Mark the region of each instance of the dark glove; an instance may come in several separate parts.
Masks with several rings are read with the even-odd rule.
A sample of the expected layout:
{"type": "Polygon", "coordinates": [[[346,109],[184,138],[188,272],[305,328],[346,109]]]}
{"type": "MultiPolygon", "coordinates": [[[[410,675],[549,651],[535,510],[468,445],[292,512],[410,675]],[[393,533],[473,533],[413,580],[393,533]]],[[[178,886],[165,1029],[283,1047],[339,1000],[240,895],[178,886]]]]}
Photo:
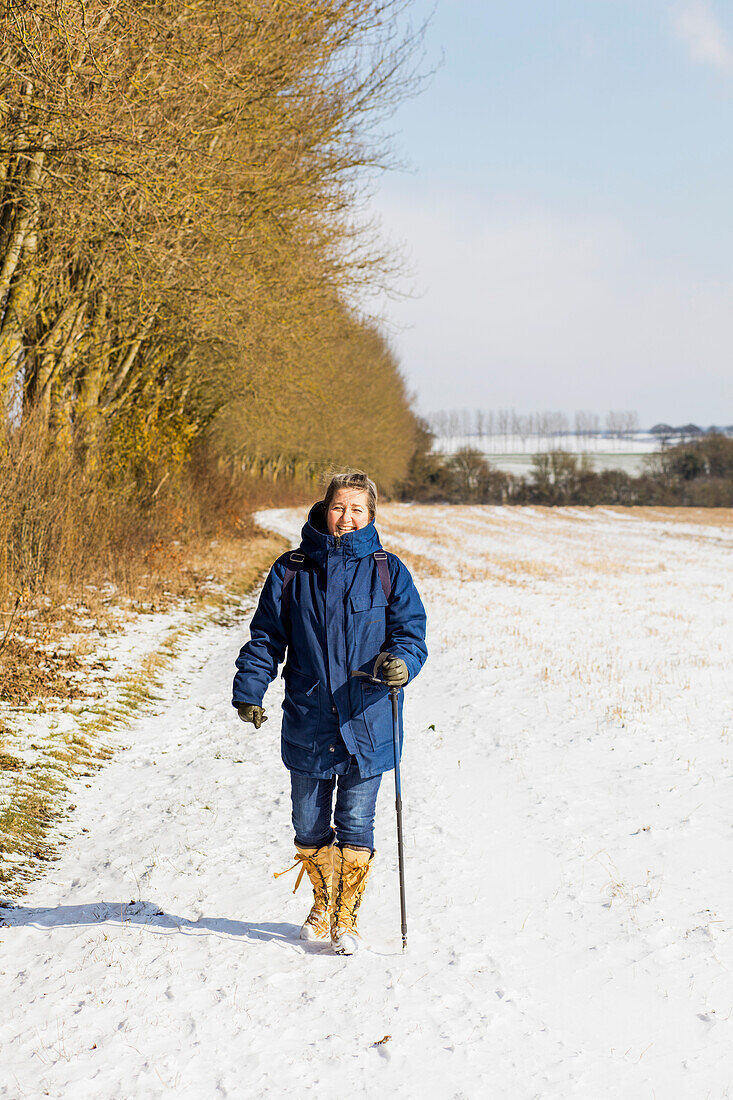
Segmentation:
{"type": "Polygon", "coordinates": [[[257,730],[267,718],[263,707],[250,704],[240,704],[237,709],[239,717],[243,722],[252,723],[257,730]]]}
{"type": "Polygon", "coordinates": [[[409,681],[409,673],[406,664],[402,659],[394,657],[388,654],[380,654],[378,658],[375,666],[378,670],[379,675],[389,687],[402,687],[409,681]]]}

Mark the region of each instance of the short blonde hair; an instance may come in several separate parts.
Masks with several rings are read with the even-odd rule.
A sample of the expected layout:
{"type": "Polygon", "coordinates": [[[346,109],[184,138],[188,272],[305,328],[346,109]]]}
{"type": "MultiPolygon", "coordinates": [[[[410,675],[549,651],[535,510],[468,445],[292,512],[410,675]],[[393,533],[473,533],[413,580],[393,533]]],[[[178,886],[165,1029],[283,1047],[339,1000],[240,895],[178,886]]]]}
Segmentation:
{"type": "Polygon", "coordinates": [[[324,501],[326,512],[336,493],[341,489],[348,489],[366,492],[367,496],[369,515],[371,520],[375,519],[377,502],[377,489],[375,484],[363,471],[352,471],[339,474],[333,476],[326,490],[324,501]]]}

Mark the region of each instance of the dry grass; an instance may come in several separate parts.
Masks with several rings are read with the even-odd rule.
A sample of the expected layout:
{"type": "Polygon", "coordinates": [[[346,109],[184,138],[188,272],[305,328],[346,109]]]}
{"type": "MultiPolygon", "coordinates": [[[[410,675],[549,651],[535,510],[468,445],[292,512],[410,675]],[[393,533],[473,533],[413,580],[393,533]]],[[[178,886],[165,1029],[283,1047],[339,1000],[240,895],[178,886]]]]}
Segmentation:
{"type": "Polygon", "coordinates": [[[49,842],[49,834],[53,826],[75,809],[67,797],[70,781],[81,775],[90,777],[111,755],[111,749],[94,738],[77,732],[50,730],[28,744],[28,739],[19,736],[15,739],[23,745],[23,758],[15,758],[21,765],[14,767],[11,785],[3,790],[3,807],[0,811],[0,884],[6,897],[16,897],[25,892],[27,883],[40,874],[45,863],[55,858],[58,841],[49,842]]]}
{"type": "Polygon", "coordinates": [[[223,588],[227,597],[243,595],[251,591],[261,575],[287,547],[280,537],[255,530],[251,538],[245,540],[225,537],[200,544],[189,554],[188,567],[199,580],[199,594],[209,602],[216,597],[216,587],[223,588]]]}
{"type": "Polygon", "coordinates": [[[587,572],[616,577],[626,574],[647,575],[667,571],[666,563],[658,561],[640,564],[604,556],[600,556],[596,558],[577,558],[575,564],[578,568],[587,572]]]}
{"type": "Polygon", "coordinates": [[[7,752],[3,749],[0,749],[0,771],[19,771],[23,769],[24,765],[21,759],[7,752]]]}
{"type": "Polygon", "coordinates": [[[0,668],[2,675],[0,686],[0,699],[13,705],[28,705],[40,699],[71,700],[83,697],[86,693],[78,674],[84,670],[81,660],[72,653],[51,651],[29,639],[14,637],[8,643],[0,656],[0,668]]]}
{"type": "Polygon", "coordinates": [[[554,580],[562,574],[562,570],[551,563],[529,559],[510,558],[494,554],[481,556],[480,563],[467,567],[462,567],[459,574],[461,580],[476,581],[487,581],[514,586],[528,586],[537,581],[554,580]]]}
{"type": "Polygon", "coordinates": [[[651,521],[663,523],[679,523],[718,527],[723,526],[733,526],[733,509],[714,507],[707,508],[689,507],[639,506],[626,507],[618,506],[609,506],[604,509],[621,515],[646,521],[651,521]]]}
{"type": "Polygon", "coordinates": [[[256,531],[249,539],[229,538],[202,541],[194,546],[188,559],[175,555],[157,555],[155,569],[139,581],[134,597],[115,594],[114,589],[87,585],[82,596],[62,590],[59,603],[42,594],[28,600],[13,620],[12,629],[0,651],[0,701],[11,707],[27,707],[39,703],[72,702],[93,695],[108,666],[99,656],[100,640],[108,634],[122,630],[131,615],[166,610],[179,603],[188,607],[221,606],[249,591],[282,549],[281,539],[256,531]]]}
{"type": "Polygon", "coordinates": [[[446,570],[433,558],[410,552],[394,542],[390,542],[390,550],[398,555],[411,572],[420,577],[440,578],[446,576],[446,570]]]}
{"type": "Polygon", "coordinates": [[[0,440],[0,616],[0,650],[6,630],[14,630],[18,611],[42,613],[51,601],[54,608],[83,605],[94,615],[102,611],[110,596],[142,601],[153,607],[171,597],[186,596],[211,571],[212,555],[208,549],[219,540],[238,542],[258,537],[251,515],[259,507],[299,503],[313,491],[305,482],[284,479],[274,484],[242,475],[235,478],[221,468],[216,456],[199,449],[173,477],[159,481],[164,490],[152,492],[129,470],[114,483],[94,468],[86,469],[72,449],[61,453],[49,449],[45,429],[32,423],[0,440]]]}

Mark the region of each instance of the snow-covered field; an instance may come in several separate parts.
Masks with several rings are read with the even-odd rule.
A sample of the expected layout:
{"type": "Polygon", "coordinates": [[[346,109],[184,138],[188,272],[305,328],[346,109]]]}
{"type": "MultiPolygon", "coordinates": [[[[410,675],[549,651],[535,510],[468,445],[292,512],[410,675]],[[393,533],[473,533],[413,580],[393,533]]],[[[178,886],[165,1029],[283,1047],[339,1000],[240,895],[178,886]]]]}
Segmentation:
{"type": "MultiPolygon", "coordinates": [[[[528,476],[531,472],[533,455],[560,450],[584,456],[596,472],[612,469],[622,469],[633,477],[641,474],[650,455],[660,452],[661,442],[659,437],[648,432],[629,433],[622,436],[613,436],[607,433],[587,434],[566,432],[553,434],[529,434],[522,436],[514,434],[436,436],[433,442],[433,451],[447,456],[463,448],[477,449],[496,469],[519,476],[528,476]]],[[[681,436],[670,441],[681,441],[681,436]]]]}
{"type": "MultiPolygon", "coordinates": [[[[650,452],[613,452],[609,451],[583,452],[575,450],[574,454],[582,454],[593,470],[598,473],[608,470],[623,470],[631,476],[639,476],[644,472],[650,452]]],[[[533,471],[533,460],[535,452],[523,453],[483,452],[483,456],[495,469],[518,476],[529,477],[533,471]]],[[[557,449],[564,449],[560,445],[557,449]]]]}
{"type": "MultiPolygon", "coordinates": [[[[633,477],[643,473],[650,455],[660,452],[661,442],[658,436],[642,431],[615,437],[607,433],[579,434],[571,432],[537,435],[496,434],[490,435],[469,434],[449,436],[436,436],[433,442],[433,452],[449,455],[463,448],[477,449],[494,468],[517,476],[529,476],[532,471],[532,462],[535,454],[560,450],[584,457],[594,471],[599,472],[610,469],[622,469],[633,477]]],[[[682,437],[670,441],[681,442],[682,437]]]]}
{"type": "MultiPolygon", "coordinates": [[[[243,638],[242,627],[206,626],[168,674],[158,703],[125,733],[126,750],[75,792],[74,834],[49,872],[15,908],[0,910],[0,1096],[103,1100],[145,1098],[395,1097],[444,1100],[719,1100],[733,1095],[733,723],[731,719],[733,528],[730,514],[661,519],[608,510],[410,507],[385,507],[378,523],[385,543],[410,563],[428,607],[430,659],[407,693],[404,783],[409,949],[401,954],[391,775],[380,794],[376,864],[360,914],[371,951],[348,960],[298,941],[297,928],[309,906],[304,889],[292,896],[294,874],[275,880],[292,855],[286,775],[278,755],[280,681],[267,696],[271,720],[257,734],[238,722],[228,702],[233,659],[243,638]]],[[[294,540],[301,516],[278,510],[261,519],[294,540]]]]}

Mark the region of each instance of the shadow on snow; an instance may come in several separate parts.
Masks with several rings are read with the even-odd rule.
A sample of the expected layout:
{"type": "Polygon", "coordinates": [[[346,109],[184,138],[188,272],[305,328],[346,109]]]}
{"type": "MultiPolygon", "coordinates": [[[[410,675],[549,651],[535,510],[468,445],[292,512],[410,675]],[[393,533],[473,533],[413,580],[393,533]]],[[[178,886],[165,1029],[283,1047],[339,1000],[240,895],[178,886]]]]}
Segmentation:
{"type": "Polygon", "coordinates": [[[258,941],[271,941],[296,944],[304,949],[312,946],[299,938],[300,927],[293,924],[234,920],[228,918],[204,917],[194,920],[165,913],[153,903],[144,901],[126,902],[100,902],[44,908],[0,904],[0,926],[46,929],[110,923],[146,927],[152,926],[189,935],[209,933],[258,941]]]}

